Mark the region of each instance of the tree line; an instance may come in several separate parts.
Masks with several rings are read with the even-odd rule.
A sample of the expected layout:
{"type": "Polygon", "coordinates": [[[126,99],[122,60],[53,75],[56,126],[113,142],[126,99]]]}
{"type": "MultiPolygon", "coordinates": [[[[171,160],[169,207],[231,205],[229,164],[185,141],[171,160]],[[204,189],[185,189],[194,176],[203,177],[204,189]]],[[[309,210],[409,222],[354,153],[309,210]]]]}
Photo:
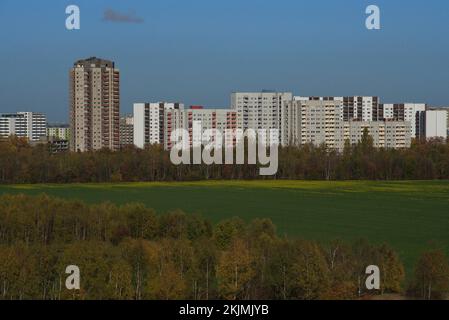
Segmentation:
{"type": "Polygon", "coordinates": [[[415,273],[406,287],[404,268],[396,252],[386,244],[374,245],[362,240],[351,243],[337,240],[325,244],[307,240],[279,237],[271,220],[259,219],[246,223],[237,217],[214,224],[198,216],[176,211],[160,214],[140,204],[115,205],[108,203],[91,205],[83,202],[58,199],[46,196],[4,195],[0,197],[0,299],[192,299],[237,299],[356,299],[368,296],[390,293],[408,294],[423,299],[444,298],[449,288],[449,274],[448,259],[440,249],[432,249],[424,253],[417,263],[415,273]],[[70,291],[65,288],[65,268],[70,265],[77,265],[81,272],[81,290],[70,291]],[[367,265],[377,265],[381,272],[381,286],[379,291],[368,291],[365,286],[367,265]]]}
{"type": "Polygon", "coordinates": [[[94,152],[52,154],[45,145],[31,147],[27,141],[15,137],[0,141],[0,183],[6,184],[19,183],[127,182],[144,181],[172,181],[218,179],[277,179],[312,180],[420,180],[449,179],[449,144],[441,141],[414,141],[411,148],[398,150],[374,148],[370,137],[366,135],[358,145],[346,145],[342,153],[323,146],[306,145],[299,147],[279,148],[279,170],[274,177],[260,177],[258,165],[173,165],[170,160],[170,154],[159,146],[148,146],[143,150],[128,146],[117,152],[102,150],[94,152]]]}

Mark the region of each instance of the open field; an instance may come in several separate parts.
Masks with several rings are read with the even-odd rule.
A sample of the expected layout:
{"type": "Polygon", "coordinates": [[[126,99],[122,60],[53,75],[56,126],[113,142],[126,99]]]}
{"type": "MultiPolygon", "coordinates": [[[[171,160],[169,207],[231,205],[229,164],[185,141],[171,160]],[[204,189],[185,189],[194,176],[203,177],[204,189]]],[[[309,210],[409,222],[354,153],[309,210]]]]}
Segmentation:
{"type": "Polygon", "coordinates": [[[338,238],[350,240],[364,238],[374,242],[388,242],[399,252],[409,272],[418,255],[432,240],[441,245],[449,252],[449,181],[432,182],[314,182],[292,181],[206,181],[205,182],[163,183],[97,184],[46,185],[30,185],[0,186],[0,194],[11,193],[39,194],[43,193],[64,198],[84,200],[91,203],[109,201],[119,204],[130,202],[140,202],[161,212],[179,208],[189,213],[198,213],[214,222],[231,217],[238,216],[246,220],[264,217],[271,218],[278,228],[279,234],[283,234],[322,241],[338,238]]]}

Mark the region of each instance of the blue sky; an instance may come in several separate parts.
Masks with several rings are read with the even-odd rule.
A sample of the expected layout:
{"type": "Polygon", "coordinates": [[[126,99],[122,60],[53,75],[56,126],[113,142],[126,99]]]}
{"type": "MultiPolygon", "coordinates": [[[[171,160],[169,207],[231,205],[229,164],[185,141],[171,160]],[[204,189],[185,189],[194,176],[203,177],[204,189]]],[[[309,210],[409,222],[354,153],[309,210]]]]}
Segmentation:
{"type": "Polygon", "coordinates": [[[293,91],[296,95],[379,95],[384,102],[424,102],[434,105],[449,105],[449,0],[312,0],[225,0],[126,0],[58,0],[46,1],[0,0],[0,27],[2,74],[0,78],[0,113],[24,110],[47,112],[50,121],[68,121],[68,70],[77,59],[95,56],[114,60],[121,71],[122,113],[131,112],[133,102],[167,100],[216,107],[228,107],[230,92],[269,89],[293,91]],[[65,29],[65,7],[70,4],[77,4],[81,10],[81,31],[69,31],[65,29]],[[365,28],[365,9],[370,3],[380,6],[382,30],[370,31],[365,28]],[[104,21],[103,16],[107,8],[122,14],[131,14],[142,19],[143,23],[124,23],[104,21]]]}

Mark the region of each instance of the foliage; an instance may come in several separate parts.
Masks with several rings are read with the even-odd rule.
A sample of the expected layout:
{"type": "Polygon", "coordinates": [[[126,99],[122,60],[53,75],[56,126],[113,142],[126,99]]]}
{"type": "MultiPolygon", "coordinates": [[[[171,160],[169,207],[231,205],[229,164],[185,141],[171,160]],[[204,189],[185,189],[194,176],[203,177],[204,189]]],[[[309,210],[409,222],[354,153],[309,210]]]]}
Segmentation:
{"type": "Polygon", "coordinates": [[[362,295],[380,294],[357,289],[365,267],[378,262],[389,274],[382,283],[382,293],[400,292],[404,275],[402,265],[393,250],[385,246],[376,246],[361,242],[350,244],[339,241],[333,242],[329,247],[312,241],[298,240],[278,236],[274,225],[268,219],[257,219],[248,224],[235,218],[213,226],[201,217],[188,215],[180,211],[159,215],[152,210],[138,204],[118,206],[108,203],[90,205],[77,201],[62,200],[44,195],[33,197],[22,195],[5,195],[0,197],[0,299],[239,299],[352,299],[362,295]],[[64,286],[66,277],[65,268],[69,265],[77,265],[81,271],[81,291],[68,291],[64,286]]]}
{"type": "MultiPolygon", "coordinates": [[[[133,147],[127,147],[117,152],[102,150],[96,152],[51,154],[45,146],[31,147],[26,141],[14,137],[0,141],[0,183],[63,183],[90,182],[185,181],[215,179],[261,179],[257,165],[186,165],[174,166],[170,161],[170,154],[157,145],[147,146],[144,151],[133,147]]],[[[271,179],[320,180],[420,180],[449,179],[449,144],[438,140],[430,141],[415,141],[410,149],[377,149],[372,147],[372,138],[365,134],[360,144],[354,145],[347,145],[342,153],[320,146],[306,145],[299,147],[279,148],[279,172],[271,179]]]]}
{"type": "Polygon", "coordinates": [[[433,248],[427,251],[422,254],[416,266],[414,277],[409,289],[409,293],[419,298],[428,300],[435,299],[445,299],[449,289],[449,262],[443,250],[437,248],[433,248]]]}

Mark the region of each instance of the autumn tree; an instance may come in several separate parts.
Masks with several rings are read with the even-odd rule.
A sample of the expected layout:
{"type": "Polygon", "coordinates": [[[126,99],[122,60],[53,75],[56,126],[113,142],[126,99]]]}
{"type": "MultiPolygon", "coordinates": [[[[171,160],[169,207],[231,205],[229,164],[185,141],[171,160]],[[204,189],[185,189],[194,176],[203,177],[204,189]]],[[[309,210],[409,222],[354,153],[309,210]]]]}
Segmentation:
{"type": "Polygon", "coordinates": [[[319,299],[328,290],[329,282],[329,270],[324,256],[321,250],[317,244],[312,242],[305,242],[301,241],[296,243],[296,257],[292,266],[294,293],[296,298],[304,300],[312,300],[319,299]]]}
{"type": "Polygon", "coordinates": [[[377,248],[377,257],[378,261],[377,264],[380,268],[381,280],[381,287],[380,292],[381,294],[390,293],[402,293],[402,285],[405,278],[405,274],[404,267],[397,254],[391,247],[386,244],[384,244],[377,248]]]}
{"type": "Polygon", "coordinates": [[[413,280],[411,287],[409,290],[412,294],[420,298],[428,300],[435,299],[444,299],[449,291],[449,264],[446,256],[443,250],[439,249],[432,249],[423,253],[417,263],[413,280]]]}
{"type": "Polygon", "coordinates": [[[219,296],[225,299],[233,300],[242,299],[249,299],[248,292],[248,286],[255,275],[255,271],[253,267],[253,263],[254,261],[249,249],[242,239],[235,239],[227,250],[223,251],[219,259],[216,272],[218,284],[219,296]]]}

